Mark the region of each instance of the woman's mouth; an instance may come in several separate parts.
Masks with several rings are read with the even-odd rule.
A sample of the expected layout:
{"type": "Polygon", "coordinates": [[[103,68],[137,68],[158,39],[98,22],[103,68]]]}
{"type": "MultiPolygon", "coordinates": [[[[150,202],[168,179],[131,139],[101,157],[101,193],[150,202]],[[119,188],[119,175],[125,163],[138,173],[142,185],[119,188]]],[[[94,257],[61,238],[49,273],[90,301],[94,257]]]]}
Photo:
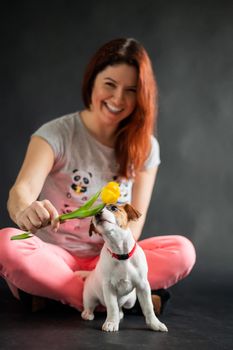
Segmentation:
{"type": "Polygon", "coordinates": [[[123,108],[118,108],[110,104],[111,103],[104,102],[104,104],[108,111],[110,111],[112,113],[117,114],[122,112],[123,110],[123,108]]]}

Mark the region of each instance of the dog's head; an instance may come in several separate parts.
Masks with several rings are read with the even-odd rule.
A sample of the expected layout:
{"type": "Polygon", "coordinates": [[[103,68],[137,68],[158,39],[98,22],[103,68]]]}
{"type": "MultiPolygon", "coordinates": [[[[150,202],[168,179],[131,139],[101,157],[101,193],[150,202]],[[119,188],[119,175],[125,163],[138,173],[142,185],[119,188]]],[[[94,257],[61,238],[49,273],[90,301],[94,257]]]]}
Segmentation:
{"type": "Polygon", "coordinates": [[[131,220],[137,220],[141,215],[133,206],[127,203],[123,205],[111,204],[107,205],[102,211],[94,216],[91,222],[89,233],[90,237],[93,232],[101,235],[106,233],[112,230],[117,227],[121,229],[126,229],[128,225],[131,220]]]}

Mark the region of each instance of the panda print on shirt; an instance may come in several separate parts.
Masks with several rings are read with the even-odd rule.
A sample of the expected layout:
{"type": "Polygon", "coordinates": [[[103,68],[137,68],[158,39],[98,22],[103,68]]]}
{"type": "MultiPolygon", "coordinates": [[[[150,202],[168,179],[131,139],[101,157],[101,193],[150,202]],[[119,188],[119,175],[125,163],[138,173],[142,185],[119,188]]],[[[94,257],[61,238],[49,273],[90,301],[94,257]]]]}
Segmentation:
{"type": "MultiPolygon", "coordinates": [[[[92,178],[92,173],[76,169],[74,169],[72,175],[71,183],[70,184],[69,189],[66,195],[67,198],[70,199],[72,198],[77,199],[83,203],[87,201],[89,197],[89,189],[91,184],[92,178]]],[[[63,209],[62,208],[62,213],[69,213],[72,211],[76,209],[77,208],[72,208],[69,204],[65,203],[63,209]]]]}
{"type": "Polygon", "coordinates": [[[90,184],[92,177],[92,173],[84,171],[81,171],[77,169],[74,169],[73,172],[71,188],[72,190],[72,194],[78,196],[84,201],[87,199],[88,192],[88,188],[90,184]]]}

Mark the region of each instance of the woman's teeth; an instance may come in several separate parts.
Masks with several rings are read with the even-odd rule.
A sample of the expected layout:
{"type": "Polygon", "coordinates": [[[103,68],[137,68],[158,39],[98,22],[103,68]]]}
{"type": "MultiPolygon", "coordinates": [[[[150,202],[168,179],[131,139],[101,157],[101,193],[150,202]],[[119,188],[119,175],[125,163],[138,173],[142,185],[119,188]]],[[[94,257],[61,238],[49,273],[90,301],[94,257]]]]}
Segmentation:
{"type": "Polygon", "coordinates": [[[114,113],[118,113],[122,111],[124,109],[120,108],[117,108],[113,106],[106,103],[105,104],[105,105],[110,112],[114,113]]]}

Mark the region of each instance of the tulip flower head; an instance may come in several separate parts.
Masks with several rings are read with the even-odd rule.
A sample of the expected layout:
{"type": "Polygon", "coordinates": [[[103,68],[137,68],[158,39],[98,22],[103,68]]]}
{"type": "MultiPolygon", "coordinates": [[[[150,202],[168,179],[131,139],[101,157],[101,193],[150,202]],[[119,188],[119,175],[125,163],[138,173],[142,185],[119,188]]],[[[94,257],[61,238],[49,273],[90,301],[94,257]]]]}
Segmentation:
{"type": "Polygon", "coordinates": [[[114,182],[109,182],[107,185],[102,188],[100,196],[103,203],[107,204],[111,204],[116,203],[120,195],[120,188],[118,183],[114,182]]]}

